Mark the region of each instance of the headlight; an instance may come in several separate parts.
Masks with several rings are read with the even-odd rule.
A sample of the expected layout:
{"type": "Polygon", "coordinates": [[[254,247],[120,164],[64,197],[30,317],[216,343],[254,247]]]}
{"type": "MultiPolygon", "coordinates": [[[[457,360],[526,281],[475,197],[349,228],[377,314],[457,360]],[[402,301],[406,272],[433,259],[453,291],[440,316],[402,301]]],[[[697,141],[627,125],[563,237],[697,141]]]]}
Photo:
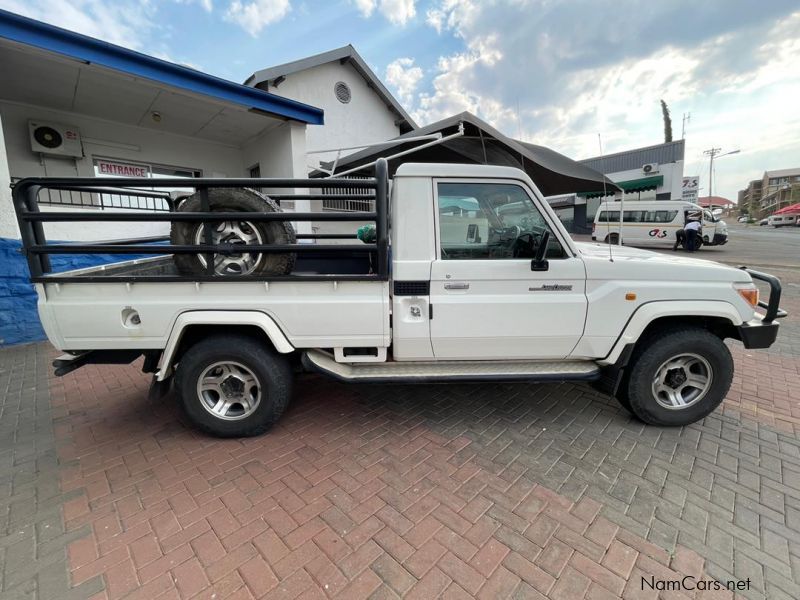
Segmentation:
{"type": "Polygon", "coordinates": [[[754,284],[751,283],[747,284],[734,284],[734,287],[739,294],[748,304],[754,308],[758,307],[759,297],[759,290],[754,284]]]}

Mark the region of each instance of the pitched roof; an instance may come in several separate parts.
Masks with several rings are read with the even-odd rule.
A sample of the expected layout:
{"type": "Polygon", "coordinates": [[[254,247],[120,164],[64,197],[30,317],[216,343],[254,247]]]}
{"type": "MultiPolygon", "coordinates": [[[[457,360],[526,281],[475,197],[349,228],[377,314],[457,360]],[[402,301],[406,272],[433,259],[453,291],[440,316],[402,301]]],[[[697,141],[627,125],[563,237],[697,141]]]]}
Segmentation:
{"type": "Polygon", "coordinates": [[[736,206],[737,203],[724,197],[716,196],[710,197],[707,196],[703,197],[699,197],[697,203],[702,206],[706,207],[711,205],[716,206],[725,207],[729,207],[736,206]]]}
{"type": "Polygon", "coordinates": [[[397,116],[402,133],[416,129],[419,127],[358,53],[351,44],[343,47],[319,54],[257,71],[245,80],[245,85],[254,87],[263,82],[272,82],[279,78],[335,61],[339,61],[342,64],[351,64],[367,83],[397,116]]]}
{"type": "Polygon", "coordinates": [[[323,124],[323,113],[321,109],[210,75],[197,70],[153,57],[0,9],[0,38],[110,69],[136,77],[153,81],[175,88],[207,96],[223,101],[288,119],[314,124],[323,124]]]}
{"type": "Polygon", "coordinates": [[[613,173],[622,171],[638,169],[647,163],[669,164],[684,159],[684,140],[680,140],[629,150],[585,159],[578,161],[602,173],[613,173]]]}

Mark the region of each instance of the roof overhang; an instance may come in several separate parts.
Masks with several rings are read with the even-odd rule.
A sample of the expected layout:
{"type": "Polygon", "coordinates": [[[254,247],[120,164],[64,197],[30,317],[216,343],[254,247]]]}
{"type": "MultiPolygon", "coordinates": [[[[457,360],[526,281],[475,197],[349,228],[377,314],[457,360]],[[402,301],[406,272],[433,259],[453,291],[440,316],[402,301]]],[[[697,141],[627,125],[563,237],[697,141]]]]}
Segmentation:
{"type": "Polygon", "coordinates": [[[175,64],[15,14],[0,9],[0,37],[19,44],[56,54],[90,65],[98,65],[134,77],[165,85],[177,90],[207,97],[252,111],[287,120],[292,120],[310,124],[324,124],[323,113],[321,109],[206,74],[191,68],[175,64]]]}

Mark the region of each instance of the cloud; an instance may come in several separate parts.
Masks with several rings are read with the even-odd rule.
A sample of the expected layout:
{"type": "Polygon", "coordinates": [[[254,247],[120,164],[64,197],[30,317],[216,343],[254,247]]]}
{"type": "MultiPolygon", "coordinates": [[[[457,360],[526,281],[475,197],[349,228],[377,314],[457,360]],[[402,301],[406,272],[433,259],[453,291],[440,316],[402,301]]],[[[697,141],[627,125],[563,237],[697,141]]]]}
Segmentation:
{"type": "Polygon", "coordinates": [[[418,122],[428,123],[462,110],[471,110],[506,133],[550,146],[577,158],[598,154],[597,132],[602,131],[606,153],[662,141],[659,99],[664,98],[672,109],[676,134],[680,135],[680,114],[691,110],[694,122],[687,143],[687,163],[705,147],[726,144],[744,148],[737,161],[748,161],[744,144],[763,149],[793,142],[795,156],[800,157],[800,142],[790,141],[800,119],[791,108],[800,82],[800,14],[795,3],[783,0],[758,5],[742,0],[695,2],[685,0],[663,3],[610,0],[587,2],[576,0],[437,0],[426,10],[426,25],[462,47],[438,58],[429,87],[418,92],[407,107],[418,122]],[[775,126],[782,141],[765,141],[766,123],[775,126]],[[706,131],[699,123],[716,123],[706,131]],[[775,115],[787,120],[782,127],[775,115]]]}
{"type": "Polygon", "coordinates": [[[207,12],[212,12],[213,8],[213,4],[212,0],[172,0],[179,4],[185,4],[189,5],[194,4],[198,4],[207,12]]]}
{"type": "Polygon", "coordinates": [[[396,92],[401,103],[409,104],[413,102],[415,92],[419,83],[423,76],[423,70],[419,67],[414,65],[414,60],[410,58],[398,58],[387,66],[386,73],[386,81],[396,92]]]}
{"type": "Polygon", "coordinates": [[[368,18],[372,15],[375,9],[377,4],[377,0],[354,0],[356,7],[363,17],[368,18]]]}
{"type": "Polygon", "coordinates": [[[234,0],[230,4],[225,15],[225,20],[237,24],[254,37],[258,35],[264,27],[281,20],[290,12],[291,8],[289,0],[254,0],[248,1],[234,0]]]}
{"type": "Polygon", "coordinates": [[[414,18],[416,14],[416,0],[353,0],[356,7],[363,17],[368,18],[377,10],[384,17],[392,23],[398,25],[404,25],[414,18]]]}
{"type": "Polygon", "coordinates": [[[157,20],[152,17],[156,11],[148,0],[121,0],[114,2],[103,2],[99,0],[0,0],[0,8],[115,44],[137,50],[142,50],[149,35],[156,27],[157,20]]]}
{"type": "Polygon", "coordinates": [[[391,22],[398,25],[404,25],[416,16],[415,0],[380,0],[380,12],[391,22]]]}

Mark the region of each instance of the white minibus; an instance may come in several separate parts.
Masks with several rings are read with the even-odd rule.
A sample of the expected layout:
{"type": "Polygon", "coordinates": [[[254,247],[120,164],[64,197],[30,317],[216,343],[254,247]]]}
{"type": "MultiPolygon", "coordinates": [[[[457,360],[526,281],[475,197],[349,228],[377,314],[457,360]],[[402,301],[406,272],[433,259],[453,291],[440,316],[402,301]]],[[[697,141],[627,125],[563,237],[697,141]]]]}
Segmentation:
{"type": "MultiPolygon", "coordinates": [[[[728,242],[728,231],[726,223],[715,216],[711,211],[691,202],[658,200],[651,201],[629,201],[624,203],[624,213],[621,227],[623,243],[631,245],[643,245],[652,244],[673,245],[676,240],[676,232],[684,227],[688,212],[702,212],[703,217],[702,228],[703,245],[722,245],[728,242]]],[[[603,202],[597,210],[592,228],[592,239],[614,244],[618,243],[618,237],[620,229],[620,202],[603,202]]]]}

